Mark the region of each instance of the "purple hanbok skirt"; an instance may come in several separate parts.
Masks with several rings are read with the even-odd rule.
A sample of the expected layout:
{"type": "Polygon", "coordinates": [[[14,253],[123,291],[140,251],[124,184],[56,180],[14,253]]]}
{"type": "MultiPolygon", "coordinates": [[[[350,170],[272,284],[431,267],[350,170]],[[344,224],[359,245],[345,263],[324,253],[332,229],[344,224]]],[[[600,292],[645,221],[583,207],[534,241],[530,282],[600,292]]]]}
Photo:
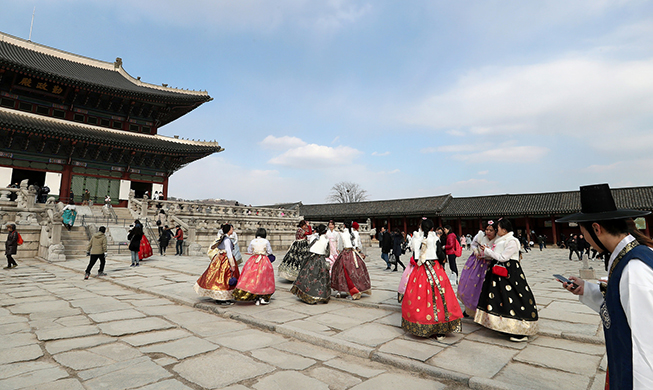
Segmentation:
{"type": "Polygon", "coordinates": [[[465,307],[465,311],[471,316],[473,316],[477,307],[480,293],[482,289],[488,265],[487,261],[483,258],[477,259],[476,255],[472,254],[466,262],[460,275],[459,280],[457,294],[458,298],[461,300],[465,307]]]}

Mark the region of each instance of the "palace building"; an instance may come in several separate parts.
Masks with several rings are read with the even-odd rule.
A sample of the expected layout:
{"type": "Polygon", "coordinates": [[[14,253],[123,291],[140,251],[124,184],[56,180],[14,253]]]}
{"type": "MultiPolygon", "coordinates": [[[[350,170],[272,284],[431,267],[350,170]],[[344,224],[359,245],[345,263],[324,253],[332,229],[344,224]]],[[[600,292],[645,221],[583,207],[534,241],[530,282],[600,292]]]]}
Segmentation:
{"type": "Polygon", "coordinates": [[[140,198],[147,190],[151,195],[157,190],[167,196],[168,179],[173,173],[189,163],[223,150],[217,142],[192,141],[158,134],[159,128],[179,118],[212,99],[206,91],[190,91],[146,83],[129,75],[123,68],[121,58],[112,63],[89,58],[41,45],[0,32],[0,188],[28,179],[30,184],[47,185],[51,190],[50,195],[67,203],[72,191],[76,202],[80,202],[83,191],[88,188],[92,197],[102,202],[106,195],[110,195],[114,204],[125,203],[131,189],[140,198]]]}

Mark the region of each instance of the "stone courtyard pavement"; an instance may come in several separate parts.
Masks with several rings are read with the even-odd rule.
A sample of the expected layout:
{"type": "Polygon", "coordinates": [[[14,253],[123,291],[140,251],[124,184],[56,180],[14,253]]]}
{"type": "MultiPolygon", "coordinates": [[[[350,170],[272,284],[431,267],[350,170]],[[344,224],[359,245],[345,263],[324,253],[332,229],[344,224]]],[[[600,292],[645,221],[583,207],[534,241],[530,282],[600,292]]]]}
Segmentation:
{"type": "MultiPolygon", "coordinates": [[[[218,306],[212,300],[196,296],[192,285],[209,263],[208,257],[153,256],[137,268],[129,268],[129,256],[113,256],[108,259],[105,277],[82,280],[87,258],[51,264],[37,259],[22,261],[16,269],[0,271],[0,389],[201,389],[205,388],[248,389],[428,389],[603,389],[606,361],[599,316],[578,302],[577,298],[564,290],[551,274],[577,275],[581,262],[567,260],[568,252],[551,248],[525,254],[522,264],[538,305],[540,333],[525,343],[512,343],[504,336],[478,326],[465,318],[462,334],[450,335],[443,341],[413,337],[400,329],[401,317],[396,290],[402,272],[386,272],[378,248],[367,248],[369,268],[373,284],[373,295],[357,301],[333,298],[328,304],[306,305],[288,292],[292,284],[277,279],[277,291],[269,305],[238,304],[228,307],[218,306]]],[[[606,274],[600,262],[593,263],[599,277],[606,274]]],[[[458,261],[459,270],[470,253],[466,250],[458,261]]]]}

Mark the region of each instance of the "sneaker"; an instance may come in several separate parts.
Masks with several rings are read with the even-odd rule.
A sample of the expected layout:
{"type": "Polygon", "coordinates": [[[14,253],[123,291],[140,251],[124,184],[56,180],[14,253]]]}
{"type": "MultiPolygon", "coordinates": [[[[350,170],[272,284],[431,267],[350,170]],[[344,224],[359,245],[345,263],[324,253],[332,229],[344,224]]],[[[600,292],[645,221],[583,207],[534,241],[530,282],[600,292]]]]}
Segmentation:
{"type": "Polygon", "coordinates": [[[140,263],[136,263],[135,265],[136,267],[140,266],[140,263]]]}
{"type": "Polygon", "coordinates": [[[220,304],[224,306],[229,306],[234,305],[234,302],[232,301],[222,301],[220,304]]]}
{"type": "Polygon", "coordinates": [[[263,305],[267,305],[269,304],[269,300],[266,300],[262,298],[260,300],[260,304],[263,305]]]}
{"type": "Polygon", "coordinates": [[[260,299],[256,299],[255,304],[257,306],[261,305],[260,304],[260,299]]]}
{"type": "Polygon", "coordinates": [[[339,292],[337,292],[335,296],[335,298],[341,298],[341,293],[339,292]]]}
{"type": "Polygon", "coordinates": [[[436,336],[436,340],[439,341],[441,341],[445,339],[446,337],[446,335],[442,334],[437,334],[436,336]]]}
{"type": "Polygon", "coordinates": [[[528,341],[528,336],[524,336],[522,337],[510,337],[510,341],[517,342],[523,342],[528,341]]]}
{"type": "Polygon", "coordinates": [[[133,262],[130,266],[130,267],[134,267],[135,265],[133,262]]]}
{"type": "Polygon", "coordinates": [[[85,275],[84,280],[85,280],[89,279],[90,275],[89,273],[85,273],[85,275]]]}
{"type": "Polygon", "coordinates": [[[98,277],[105,276],[107,276],[107,274],[103,272],[99,272],[98,275],[98,277]]]}
{"type": "Polygon", "coordinates": [[[4,269],[11,269],[12,267],[13,266],[9,265],[3,268],[4,269]]]}

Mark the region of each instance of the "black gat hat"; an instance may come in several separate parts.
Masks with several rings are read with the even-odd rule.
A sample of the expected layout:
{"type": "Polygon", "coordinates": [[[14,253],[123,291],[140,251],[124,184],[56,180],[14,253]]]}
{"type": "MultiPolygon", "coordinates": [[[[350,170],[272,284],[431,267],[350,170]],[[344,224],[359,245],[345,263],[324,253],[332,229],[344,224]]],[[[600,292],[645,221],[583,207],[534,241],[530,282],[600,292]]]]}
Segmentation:
{"type": "Polygon", "coordinates": [[[574,222],[578,223],[634,218],[644,216],[650,214],[650,211],[646,211],[630,209],[617,209],[610,188],[608,184],[595,184],[597,185],[580,186],[581,212],[569,215],[556,220],[556,222],[574,222]]]}

